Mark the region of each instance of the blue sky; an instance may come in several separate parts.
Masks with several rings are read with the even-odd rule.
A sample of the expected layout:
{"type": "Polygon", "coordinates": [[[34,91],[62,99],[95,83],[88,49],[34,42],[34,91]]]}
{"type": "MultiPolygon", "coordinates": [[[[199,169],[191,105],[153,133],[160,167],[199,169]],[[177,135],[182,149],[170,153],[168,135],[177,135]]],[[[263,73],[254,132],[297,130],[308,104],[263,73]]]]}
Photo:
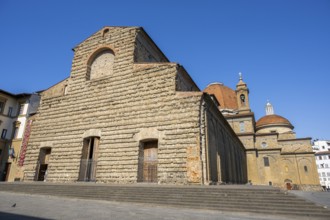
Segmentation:
{"type": "Polygon", "coordinates": [[[298,137],[309,137],[330,140],[330,97],[330,0],[195,0],[168,0],[164,1],[140,0],[101,1],[69,0],[0,0],[0,51],[1,75],[0,88],[13,93],[32,92],[45,89],[69,76],[73,55],[72,48],[92,34],[104,26],[142,26],[168,58],[173,62],[177,62],[184,66],[199,87],[203,89],[210,83],[215,81],[222,82],[233,89],[238,81],[238,72],[243,72],[243,78],[250,90],[250,101],[257,120],[265,114],[264,107],[268,98],[274,106],[275,113],[285,117],[294,125],[298,137]]]}

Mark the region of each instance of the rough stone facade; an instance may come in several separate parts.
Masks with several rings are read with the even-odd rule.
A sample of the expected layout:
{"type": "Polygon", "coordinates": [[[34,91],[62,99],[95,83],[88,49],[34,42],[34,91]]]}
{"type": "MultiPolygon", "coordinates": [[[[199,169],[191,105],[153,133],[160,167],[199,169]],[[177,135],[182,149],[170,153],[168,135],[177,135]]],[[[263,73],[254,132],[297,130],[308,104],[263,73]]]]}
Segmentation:
{"type": "Polygon", "coordinates": [[[171,63],[141,28],[131,27],[105,27],[75,47],[71,73],[70,77],[43,92],[41,104],[31,134],[25,160],[24,181],[43,180],[53,182],[73,182],[86,179],[80,177],[88,175],[87,181],[93,181],[109,183],[135,183],[139,181],[149,181],[146,176],[153,182],[172,184],[211,184],[225,182],[245,183],[247,180],[245,150],[242,144],[208,95],[200,91],[183,67],[175,63],[171,63]],[[144,170],[147,166],[151,169],[156,170],[156,174],[149,174],[144,170]],[[147,154],[151,154],[152,165],[146,165],[147,154]],[[83,168],[85,160],[92,163],[83,168]]]}

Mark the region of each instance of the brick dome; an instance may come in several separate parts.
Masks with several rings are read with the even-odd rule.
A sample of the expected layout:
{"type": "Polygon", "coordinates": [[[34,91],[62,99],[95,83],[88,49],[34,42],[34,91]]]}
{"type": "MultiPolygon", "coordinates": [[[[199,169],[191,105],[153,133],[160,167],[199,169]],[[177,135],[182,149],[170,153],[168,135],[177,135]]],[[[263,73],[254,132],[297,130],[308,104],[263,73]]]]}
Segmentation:
{"type": "Polygon", "coordinates": [[[293,129],[293,125],[291,124],[289,120],[283,117],[278,115],[273,114],[271,115],[267,115],[259,119],[256,123],[256,127],[257,129],[263,127],[268,126],[266,127],[273,126],[283,126],[288,127],[292,129],[293,129]]]}
{"type": "Polygon", "coordinates": [[[226,86],[222,83],[211,83],[213,84],[209,84],[203,91],[211,95],[214,95],[217,99],[220,104],[220,109],[238,109],[237,101],[236,96],[236,92],[232,89],[226,86]]]}

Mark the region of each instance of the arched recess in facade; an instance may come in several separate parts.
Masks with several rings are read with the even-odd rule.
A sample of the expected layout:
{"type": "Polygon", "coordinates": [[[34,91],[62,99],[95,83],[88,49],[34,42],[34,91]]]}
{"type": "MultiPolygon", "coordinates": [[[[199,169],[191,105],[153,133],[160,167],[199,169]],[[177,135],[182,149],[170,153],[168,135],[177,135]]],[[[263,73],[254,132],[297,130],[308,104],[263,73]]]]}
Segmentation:
{"type": "Polygon", "coordinates": [[[100,140],[101,136],[101,131],[97,129],[90,129],[83,134],[82,148],[80,166],[79,172],[78,181],[85,181],[87,182],[96,181],[96,172],[98,156],[100,140]]]}
{"type": "Polygon", "coordinates": [[[111,46],[102,46],[97,49],[91,54],[87,60],[87,67],[86,78],[87,80],[91,80],[105,77],[113,75],[113,71],[115,59],[115,52],[112,48],[111,46]]]}

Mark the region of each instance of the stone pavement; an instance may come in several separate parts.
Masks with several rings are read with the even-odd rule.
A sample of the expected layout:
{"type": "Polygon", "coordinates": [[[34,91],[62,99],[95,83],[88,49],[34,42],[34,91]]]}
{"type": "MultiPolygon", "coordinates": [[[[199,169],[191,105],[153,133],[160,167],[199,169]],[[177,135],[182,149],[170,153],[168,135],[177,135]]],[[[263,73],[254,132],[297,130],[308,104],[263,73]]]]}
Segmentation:
{"type": "Polygon", "coordinates": [[[250,220],[258,220],[263,219],[267,220],[284,219],[303,219],[301,218],[275,216],[267,216],[248,213],[239,213],[221,212],[205,210],[198,210],[147,205],[128,203],[122,203],[105,201],[87,200],[51,196],[33,195],[14,193],[0,192],[0,219],[13,220],[24,219],[28,220],[49,219],[101,219],[114,220],[118,219],[123,220],[197,220],[213,220],[217,219],[226,220],[237,220],[241,219],[250,220]],[[15,203],[16,207],[12,207],[15,203]]]}

